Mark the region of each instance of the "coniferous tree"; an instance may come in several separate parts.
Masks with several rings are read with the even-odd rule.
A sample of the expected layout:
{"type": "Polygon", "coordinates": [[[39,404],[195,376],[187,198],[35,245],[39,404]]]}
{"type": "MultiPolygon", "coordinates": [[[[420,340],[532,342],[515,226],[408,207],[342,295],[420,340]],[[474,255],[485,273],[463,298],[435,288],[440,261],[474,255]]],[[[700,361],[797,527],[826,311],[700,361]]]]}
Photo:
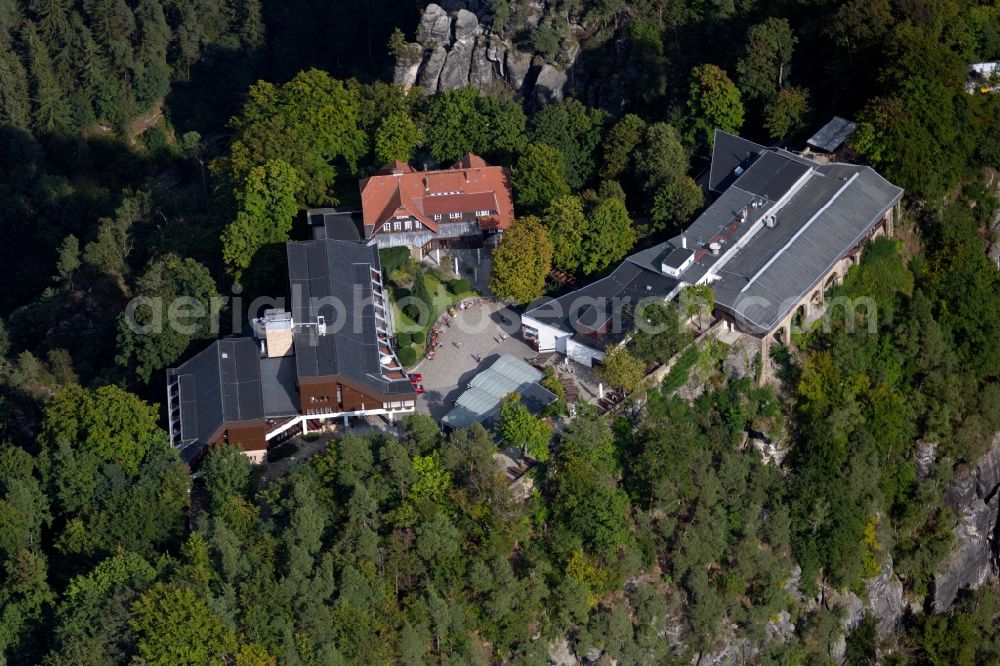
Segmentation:
{"type": "Polygon", "coordinates": [[[140,106],[139,110],[145,111],[165,96],[169,88],[170,67],[167,63],[167,48],[171,37],[169,28],[159,0],[141,0],[136,9],[136,19],[140,34],[139,48],[137,52],[135,88],[137,101],[140,106]]]}
{"type": "Polygon", "coordinates": [[[5,35],[0,35],[0,122],[7,123],[23,127],[28,127],[31,121],[31,97],[28,86],[28,79],[26,70],[18,54],[14,51],[5,35]]]}
{"type": "Polygon", "coordinates": [[[48,50],[34,23],[28,20],[22,30],[22,39],[25,44],[28,56],[28,69],[30,77],[33,107],[32,118],[34,127],[45,132],[53,132],[65,129],[69,123],[68,108],[62,96],[48,50]]]}

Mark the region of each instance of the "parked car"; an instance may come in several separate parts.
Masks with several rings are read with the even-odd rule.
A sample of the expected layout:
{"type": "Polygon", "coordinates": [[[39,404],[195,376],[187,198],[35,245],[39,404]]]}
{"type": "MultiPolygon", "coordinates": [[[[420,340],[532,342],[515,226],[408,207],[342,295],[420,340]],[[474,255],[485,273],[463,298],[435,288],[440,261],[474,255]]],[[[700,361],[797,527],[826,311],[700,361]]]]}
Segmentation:
{"type": "Polygon", "coordinates": [[[422,384],[415,384],[413,386],[416,394],[422,394],[426,391],[425,390],[422,384]]]}
{"type": "Polygon", "coordinates": [[[412,373],[408,375],[409,381],[413,384],[418,384],[422,382],[422,374],[418,373],[412,373]]]}

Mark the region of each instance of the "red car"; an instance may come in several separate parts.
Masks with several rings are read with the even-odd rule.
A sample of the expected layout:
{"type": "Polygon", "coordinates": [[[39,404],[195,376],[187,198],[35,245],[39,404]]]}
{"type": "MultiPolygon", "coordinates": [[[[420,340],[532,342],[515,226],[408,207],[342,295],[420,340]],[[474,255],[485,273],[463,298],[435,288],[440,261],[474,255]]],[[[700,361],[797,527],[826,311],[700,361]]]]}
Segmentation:
{"type": "Polygon", "coordinates": [[[413,387],[416,394],[422,394],[426,391],[425,390],[422,384],[413,384],[413,387]]]}
{"type": "Polygon", "coordinates": [[[418,384],[422,382],[422,374],[418,373],[413,373],[408,375],[409,381],[413,384],[418,384]]]}

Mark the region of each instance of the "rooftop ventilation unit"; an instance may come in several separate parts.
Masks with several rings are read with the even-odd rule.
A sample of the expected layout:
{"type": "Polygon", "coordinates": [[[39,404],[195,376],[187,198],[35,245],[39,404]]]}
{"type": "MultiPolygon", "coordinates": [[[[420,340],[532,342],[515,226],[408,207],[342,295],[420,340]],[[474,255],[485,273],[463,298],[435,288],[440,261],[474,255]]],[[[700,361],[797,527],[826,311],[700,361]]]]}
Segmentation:
{"type": "Polygon", "coordinates": [[[743,174],[744,170],[745,169],[741,166],[739,165],[734,168],[733,173],[738,177],[743,174]]]}
{"type": "Polygon", "coordinates": [[[713,255],[719,255],[721,251],[721,243],[717,242],[713,242],[709,244],[709,249],[713,255]]]}
{"type": "Polygon", "coordinates": [[[765,226],[771,229],[775,228],[777,223],[775,215],[772,214],[765,217],[765,226]]]}

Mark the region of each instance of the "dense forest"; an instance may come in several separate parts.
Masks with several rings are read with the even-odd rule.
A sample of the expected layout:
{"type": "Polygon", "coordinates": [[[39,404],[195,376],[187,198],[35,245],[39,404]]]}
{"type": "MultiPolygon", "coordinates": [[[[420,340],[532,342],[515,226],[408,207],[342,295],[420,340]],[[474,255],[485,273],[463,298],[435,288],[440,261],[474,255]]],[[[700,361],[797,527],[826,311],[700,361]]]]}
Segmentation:
{"type": "MultiPolygon", "coordinates": [[[[482,25],[556,62],[579,25],[576,94],[545,106],[501,86],[426,94],[391,86],[393,65],[417,27],[422,3],[288,0],[0,0],[0,263],[6,267],[0,317],[0,655],[12,664],[542,664],[577,655],[591,663],[804,663],[987,664],[1000,662],[1000,598],[994,585],[961,594],[948,613],[932,613],[934,575],[952,550],[957,517],[944,500],[947,484],[973,467],[1000,428],[1000,272],[987,255],[999,205],[1000,95],[966,93],[968,64],[1000,57],[1000,7],[968,0],[548,0],[537,26],[523,28],[531,3],[509,0],[440,3],[475,10],[482,25]],[[672,375],[658,388],[636,392],[624,413],[602,418],[582,403],[541,448],[530,495],[516,496],[493,462],[497,436],[478,426],[444,435],[430,417],[409,416],[400,435],[347,436],[270,482],[234,448],[213,449],[195,479],[170,447],[163,427],[164,371],[219,335],[215,321],[139,336],[122,322],[133,297],[283,295],[283,241],[306,237],[302,208],[358,202],[357,181],[391,159],[446,165],[470,150],[511,169],[519,219],[496,252],[492,290],[512,303],[527,303],[546,291],[551,268],[587,281],[605,274],[634,247],[662,240],[692,218],[706,201],[695,179],[706,166],[714,127],[794,148],[835,113],[859,121],[848,152],[907,190],[897,240],[873,243],[838,293],[874,299],[878,311],[800,335],[778,354],[781,380],[766,387],[728,377],[716,348],[695,355],[686,392],[672,375]],[[873,612],[847,627],[838,597],[860,596],[891,566],[908,601],[899,627],[883,628],[873,612]],[[746,433],[760,434],[789,450],[783,464],[766,463],[746,433]]],[[[682,331],[634,337],[625,353],[645,366],[663,362],[689,343],[682,331]]]]}

